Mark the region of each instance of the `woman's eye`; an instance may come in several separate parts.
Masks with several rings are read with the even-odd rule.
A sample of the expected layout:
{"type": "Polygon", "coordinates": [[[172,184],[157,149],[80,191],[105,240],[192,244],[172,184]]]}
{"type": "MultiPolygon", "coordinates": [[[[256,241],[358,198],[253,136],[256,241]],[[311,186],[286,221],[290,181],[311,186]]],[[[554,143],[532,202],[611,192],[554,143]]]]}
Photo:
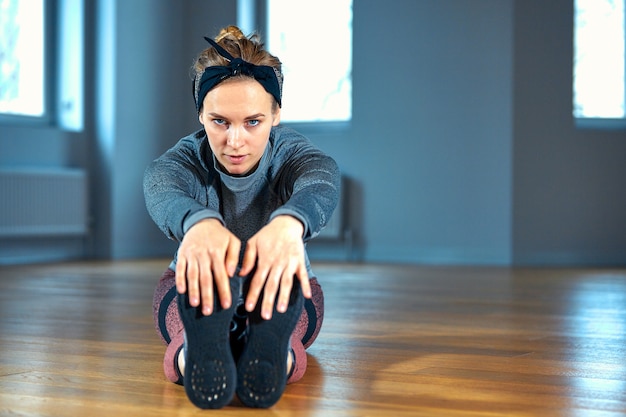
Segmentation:
{"type": "Polygon", "coordinates": [[[249,120],[248,123],[251,126],[256,126],[261,122],[258,120],[249,120]]]}
{"type": "Polygon", "coordinates": [[[226,123],[226,121],[222,119],[214,119],[213,122],[214,123],[218,125],[225,125],[226,123]]]}

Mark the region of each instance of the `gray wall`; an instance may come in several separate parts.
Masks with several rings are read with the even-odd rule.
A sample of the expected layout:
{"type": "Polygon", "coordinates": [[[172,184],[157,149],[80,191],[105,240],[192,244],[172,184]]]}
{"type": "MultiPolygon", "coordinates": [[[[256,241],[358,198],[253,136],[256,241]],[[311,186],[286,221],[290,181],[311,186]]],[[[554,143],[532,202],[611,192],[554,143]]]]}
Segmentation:
{"type": "MultiPolygon", "coordinates": [[[[351,218],[354,224],[357,258],[373,262],[410,262],[430,264],[626,264],[626,239],[621,231],[626,219],[626,202],[619,185],[626,179],[625,132],[574,129],[571,115],[572,9],[571,0],[418,0],[396,0],[384,3],[374,0],[356,0],[354,6],[353,122],[348,130],[332,133],[304,132],[334,157],[349,180],[352,197],[351,218]]],[[[178,2],[146,0],[99,0],[87,9],[94,33],[88,35],[88,88],[87,129],[79,135],[51,129],[0,126],[0,165],[84,166],[92,178],[92,210],[95,221],[90,256],[117,259],[171,255],[175,248],[153,225],[144,208],[140,182],[145,166],[179,138],[197,127],[187,71],[196,52],[205,45],[201,35],[214,34],[222,26],[236,22],[236,2],[193,0],[178,2]]],[[[335,245],[311,244],[313,259],[342,259],[347,255],[335,245]]],[[[322,62],[325,44],[313,55],[322,62]]]]}
{"type": "Polygon", "coordinates": [[[362,189],[363,225],[363,253],[366,260],[436,263],[471,263],[508,264],[511,259],[511,228],[512,62],[512,2],[499,0],[467,1],[393,1],[394,7],[382,6],[380,1],[359,1],[354,4],[354,61],[353,66],[354,116],[351,131],[335,137],[316,140],[336,157],[347,175],[359,183],[362,189]]]}
{"type": "Polygon", "coordinates": [[[514,263],[521,264],[626,264],[626,132],[620,131],[577,129],[573,123],[570,110],[572,100],[572,49],[573,12],[570,1],[546,1],[515,1],[515,55],[513,184],[514,190],[513,243],[514,263]]]}

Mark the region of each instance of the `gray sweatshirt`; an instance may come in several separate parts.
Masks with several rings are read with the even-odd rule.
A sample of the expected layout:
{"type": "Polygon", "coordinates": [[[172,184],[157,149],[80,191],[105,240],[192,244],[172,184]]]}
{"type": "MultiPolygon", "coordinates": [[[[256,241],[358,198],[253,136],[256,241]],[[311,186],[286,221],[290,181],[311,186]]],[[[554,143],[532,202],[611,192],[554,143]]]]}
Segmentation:
{"type": "MultiPolygon", "coordinates": [[[[320,150],[305,137],[289,128],[280,125],[272,129],[267,147],[256,170],[245,177],[235,177],[221,171],[218,167],[203,130],[182,138],[178,143],[149,165],[144,174],[144,192],[147,209],[155,223],[169,238],[180,242],[189,228],[202,219],[211,218],[217,219],[242,241],[242,254],[247,240],[277,215],[287,214],[299,219],[304,225],[304,243],[316,236],[327,223],[337,204],[339,196],[340,174],[336,162],[320,150]]],[[[307,268],[312,272],[307,258],[307,268]]]]}

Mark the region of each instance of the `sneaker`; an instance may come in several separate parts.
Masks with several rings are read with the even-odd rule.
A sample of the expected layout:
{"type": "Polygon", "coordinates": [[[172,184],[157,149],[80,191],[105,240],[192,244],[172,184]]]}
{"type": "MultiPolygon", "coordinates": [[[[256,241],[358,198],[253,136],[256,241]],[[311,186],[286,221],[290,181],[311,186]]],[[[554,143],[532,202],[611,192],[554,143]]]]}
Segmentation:
{"type": "Polygon", "coordinates": [[[286,313],[279,313],[275,307],[271,320],[266,320],[261,317],[261,301],[258,302],[255,311],[248,313],[248,340],[237,365],[237,394],[242,403],[250,407],[268,408],[275,404],[283,394],[287,380],[287,357],[290,347],[290,337],[302,312],[304,300],[299,282],[295,279],[286,313]]]}
{"type": "MultiPolygon", "coordinates": [[[[223,309],[216,296],[213,313],[208,316],[202,315],[200,307],[194,307],[190,306],[187,294],[178,294],[178,306],[185,330],[184,356],[185,360],[185,370],[183,378],[183,384],[187,395],[191,402],[199,408],[208,409],[215,409],[223,407],[231,402],[235,394],[237,379],[235,362],[231,351],[230,336],[231,321],[235,311],[235,302],[227,309],[223,309]]],[[[230,278],[231,291],[233,295],[239,294],[240,279],[230,278]]]]}

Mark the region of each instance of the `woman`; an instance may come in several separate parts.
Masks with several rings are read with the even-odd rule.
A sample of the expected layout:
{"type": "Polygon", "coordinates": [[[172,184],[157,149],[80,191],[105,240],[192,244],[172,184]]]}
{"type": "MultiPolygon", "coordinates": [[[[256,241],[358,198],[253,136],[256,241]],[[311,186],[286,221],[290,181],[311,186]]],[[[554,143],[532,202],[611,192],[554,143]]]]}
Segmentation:
{"type": "Polygon", "coordinates": [[[305,243],[318,234],[332,214],[338,199],[340,176],[336,163],[301,135],[280,125],[282,79],[281,62],[264,49],[257,36],[245,37],[237,27],[229,26],[214,39],[205,38],[211,46],[199,54],[194,66],[194,96],[199,119],[203,129],[182,139],[147,168],[144,180],[144,190],[147,208],[154,221],[168,237],[180,242],[176,256],[159,281],[154,298],[154,313],[157,330],[167,346],[164,361],[165,374],[171,381],[183,384],[190,400],[200,408],[219,408],[229,403],[236,394],[243,403],[252,407],[269,407],[278,401],[286,384],[300,380],[306,368],[306,349],[317,337],[323,320],[323,294],[306,256],[305,243]]]}

